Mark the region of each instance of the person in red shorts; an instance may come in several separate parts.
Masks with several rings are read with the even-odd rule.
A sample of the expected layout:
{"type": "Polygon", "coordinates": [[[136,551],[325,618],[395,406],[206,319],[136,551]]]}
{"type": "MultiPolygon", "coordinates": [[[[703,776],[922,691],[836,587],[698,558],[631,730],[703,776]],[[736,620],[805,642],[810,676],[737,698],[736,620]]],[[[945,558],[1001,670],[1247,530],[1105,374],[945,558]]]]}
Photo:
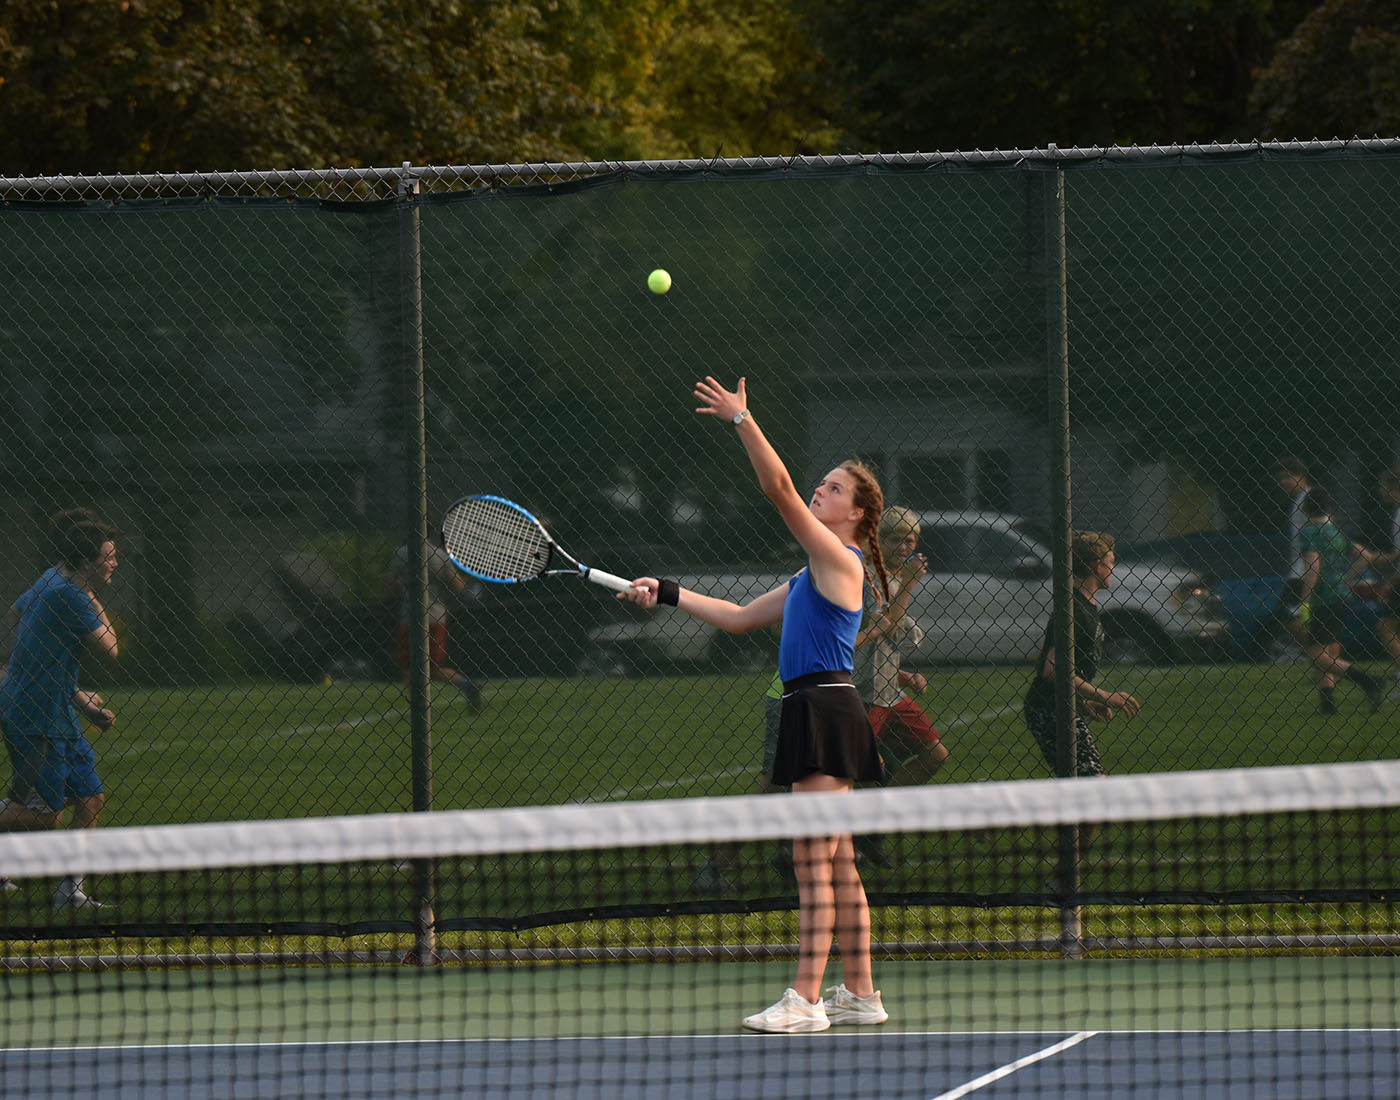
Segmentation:
{"type": "MultiPolygon", "coordinates": [[[[902,669],[902,654],[917,647],[923,632],[907,614],[910,598],[928,568],[925,557],[917,551],[920,528],[917,514],[907,507],[892,506],[883,512],[877,531],[884,560],[896,564],[890,579],[891,602],[882,610],[868,604],[855,655],[855,682],[868,706],[869,718],[886,765],[883,786],[900,786],[925,784],[944,764],[949,755],[934,724],[914,699],[928,690],[925,676],[902,669]]],[[[885,867],[891,863],[878,836],[857,837],[857,849],[866,863],[885,867]]]]}
{"type": "MultiPolygon", "coordinates": [[[[466,588],[466,579],[453,564],[445,549],[430,540],[425,546],[429,586],[428,601],[430,673],[432,679],[452,684],[465,695],[472,713],[478,713],[482,704],[481,690],[467,676],[447,663],[448,617],[447,601],[450,595],[461,594],[466,588]]],[[[395,636],[395,661],[407,681],[410,662],[410,594],[407,582],[409,567],[408,546],[401,546],[396,553],[391,567],[400,595],[399,620],[395,636]]]]}

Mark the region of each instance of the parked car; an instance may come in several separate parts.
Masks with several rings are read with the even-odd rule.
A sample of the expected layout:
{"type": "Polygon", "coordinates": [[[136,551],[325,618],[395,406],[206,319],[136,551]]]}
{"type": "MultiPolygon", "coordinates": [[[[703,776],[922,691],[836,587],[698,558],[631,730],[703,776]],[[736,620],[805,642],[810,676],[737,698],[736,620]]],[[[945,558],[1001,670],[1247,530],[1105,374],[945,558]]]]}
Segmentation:
{"type": "MultiPolygon", "coordinates": [[[[1281,659],[1296,653],[1297,646],[1277,616],[1291,555],[1289,539],[1284,533],[1217,533],[1211,532],[1156,540],[1119,548],[1119,560],[1138,563],[1150,561],[1198,570],[1207,579],[1220,601],[1229,627],[1229,656],[1241,660],[1281,659]]],[[[1343,626],[1342,642],[1348,652],[1365,656],[1385,656],[1374,631],[1381,611],[1375,599],[1375,579],[1365,575],[1352,586],[1353,594],[1343,626]]]]}
{"type": "MultiPolygon", "coordinates": [[[[910,615],[923,627],[923,641],[909,660],[929,664],[1034,663],[1052,607],[1052,558],[1048,539],[1033,523],[1018,517],[979,511],[922,512],[920,549],[929,559],[929,571],[911,600],[910,615]]],[[[1113,586],[1099,595],[1107,661],[1157,663],[1206,655],[1225,645],[1228,629],[1219,603],[1198,570],[1155,560],[1119,567],[1113,586]]],[[[680,612],[660,607],[590,633],[581,670],[618,673],[678,665],[771,668],[776,660],[776,640],[769,631],[736,639],[680,612]]],[[[731,572],[694,573],[676,578],[683,586],[712,595],[744,601],[784,582],[790,574],[780,571],[740,570],[731,572]]]]}
{"type": "MultiPolygon", "coordinates": [[[[730,635],[668,606],[645,610],[629,603],[618,605],[622,620],[591,631],[578,665],[579,673],[623,675],[679,667],[706,667],[730,670],[753,671],[776,668],[778,639],[775,632],[765,630],[746,635],[730,635]]],[[[794,573],[774,568],[742,568],[731,571],[678,573],[661,570],[659,574],[673,577],[682,587],[714,597],[744,603],[786,582],[794,573]]]]}
{"type": "MultiPolygon", "coordinates": [[[[933,511],[921,513],[920,551],[928,558],[929,571],[911,599],[910,614],[924,630],[924,639],[913,660],[946,664],[1035,662],[1052,608],[1052,558],[1048,534],[1031,521],[1015,516],[983,511],[933,511]]],[[[1225,643],[1228,629],[1219,603],[1199,571],[1168,562],[1128,563],[1120,560],[1112,585],[1097,596],[1104,633],[1106,663],[1162,663],[1208,656],[1225,643]]]]}

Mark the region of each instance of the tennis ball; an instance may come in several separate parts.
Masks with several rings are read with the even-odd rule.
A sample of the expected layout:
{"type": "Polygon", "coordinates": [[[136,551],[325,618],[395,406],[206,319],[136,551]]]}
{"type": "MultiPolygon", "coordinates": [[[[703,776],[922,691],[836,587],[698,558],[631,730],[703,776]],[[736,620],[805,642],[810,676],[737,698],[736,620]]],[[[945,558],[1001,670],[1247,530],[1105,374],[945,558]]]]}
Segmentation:
{"type": "Polygon", "coordinates": [[[659,295],[667,293],[671,287],[672,283],[671,275],[664,269],[659,268],[652,271],[647,278],[647,286],[654,293],[659,295]]]}

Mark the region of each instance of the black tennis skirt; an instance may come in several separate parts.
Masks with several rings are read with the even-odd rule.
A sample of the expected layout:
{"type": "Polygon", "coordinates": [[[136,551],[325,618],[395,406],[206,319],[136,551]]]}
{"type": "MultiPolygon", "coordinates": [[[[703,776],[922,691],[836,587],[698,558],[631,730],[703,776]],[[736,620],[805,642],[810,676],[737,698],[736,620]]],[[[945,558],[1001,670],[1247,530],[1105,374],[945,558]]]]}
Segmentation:
{"type": "Polygon", "coordinates": [[[779,735],[771,782],[787,786],[815,772],[860,782],[873,782],[883,778],[883,766],[866,709],[847,672],[814,673],[784,683],[779,735]]]}

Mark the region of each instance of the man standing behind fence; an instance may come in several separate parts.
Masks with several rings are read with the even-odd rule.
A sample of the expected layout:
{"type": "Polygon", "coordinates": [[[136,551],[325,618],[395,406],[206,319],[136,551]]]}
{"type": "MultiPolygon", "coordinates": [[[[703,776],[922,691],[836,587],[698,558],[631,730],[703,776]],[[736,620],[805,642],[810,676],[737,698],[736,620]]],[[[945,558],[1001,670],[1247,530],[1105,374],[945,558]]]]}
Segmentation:
{"type": "MultiPolygon", "coordinates": [[[[458,595],[467,589],[465,579],[442,547],[429,539],[424,547],[428,576],[428,608],[430,675],[434,679],[452,684],[465,695],[472,713],[478,713],[481,706],[481,690],[464,674],[447,664],[448,618],[447,598],[451,595],[458,595]]],[[[400,594],[400,609],[395,641],[395,662],[407,679],[410,667],[410,653],[411,587],[409,583],[409,548],[406,544],[397,550],[392,563],[391,572],[400,594]]]]}
{"type": "Polygon", "coordinates": [[[1284,579],[1279,607],[1275,611],[1276,618],[1300,645],[1306,647],[1309,642],[1306,627],[1296,618],[1305,569],[1301,541],[1301,533],[1307,521],[1303,509],[1304,499],[1313,486],[1303,462],[1298,457],[1284,456],[1274,463],[1274,474],[1277,485],[1289,498],[1289,567],[1284,579]]]}
{"type": "MultiPolygon", "coordinates": [[[[0,801],[0,832],[58,828],[66,805],[74,805],[72,828],[93,828],[106,800],[92,747],[82,733],[75,704],[76,697],[90,721],[103,730],[113,723],[111,712],[78,696],[77,681],[83,645],[107,659],[117,658],[117,638],[96,591],[109,583],[117,565],[114,528],[99,521],[80,521],[67,528],[58,538],[59,564],[45,572],[12,606],[9,619],[17,635],[0,692],[0,724],[15,773],[8,800],[0,801]]],[[[63,878],[54,897],[55,908],[100,908],[102,904],[84,893],[82,875],[63,878]]]]}
{"type": "Polygon", "coordinates": [[[1303,507],[1306,522],[1299,536],[1304,569],[1296,618],[1304,629],[1305,651],[1314,671],[1319,694],[1319,712],[1324,715],[1336,714],[1335,687],[1342,678],[1358,684],[1366,694],[1372,711],[1378,709],[1385,690],[1381,682],[1341,656],[1340,636],[1349,597],[1348,577],[1357,561],[1371,562],[1377,556],[1351,540],[1337,528],[1331,517],[1332,501],[1325,489],[1313,488],[1304,496],[1303,507]]]}
{"type": "MultiPolygon", "coordinates": [[[[1076,766],[1078,776],[1100,776],[1106,774],[1086,716],[1108,721],[1118,713],[1131,717],[1139,712],[1140,704],[1129,692],[1105,690],[1096,684],[1103,643],[1103,633],[1097,606],[1097,592],[1109,588],[1116,563],[1115,541],[1111,535],[1085,531],[1074,533],[1071,542],[1075,655],[1072,685],[1078,708],[1075,716],[1076,766]]],[[[1050,615],[1033,680],[1022,705],[1026,721],[1053,775],[1059,767],[1059,743],[1070,732],[1059,729],[1055,699],[1056,639],[1054,614],[1050,615]]]]}

